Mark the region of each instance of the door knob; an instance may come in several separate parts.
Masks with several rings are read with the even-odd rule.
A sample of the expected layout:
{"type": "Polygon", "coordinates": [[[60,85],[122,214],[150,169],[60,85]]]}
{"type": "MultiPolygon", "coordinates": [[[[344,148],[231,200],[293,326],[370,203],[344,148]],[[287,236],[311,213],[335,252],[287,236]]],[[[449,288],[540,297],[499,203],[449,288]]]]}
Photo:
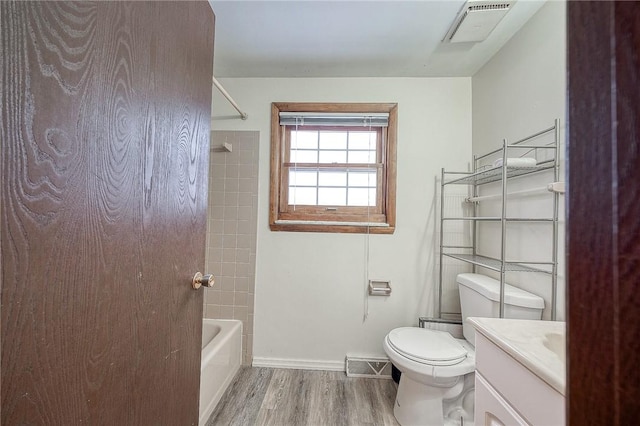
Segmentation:
{"type": "Polygon", "coordinates": [[[209,287],[213,287],[215,280],[213,274],[208,274],[204,275],[198,271],[194,276],[192,281],[192,285],[193,289],[198,289],[202,286],[209,287]]]}

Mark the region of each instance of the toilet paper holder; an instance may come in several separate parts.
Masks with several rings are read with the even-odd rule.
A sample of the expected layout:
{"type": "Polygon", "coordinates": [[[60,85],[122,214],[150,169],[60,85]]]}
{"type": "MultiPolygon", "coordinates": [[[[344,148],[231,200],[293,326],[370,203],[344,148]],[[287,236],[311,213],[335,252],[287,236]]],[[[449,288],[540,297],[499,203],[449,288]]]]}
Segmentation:
{"type": "Polygon", "coordinates": [[[377,280],[369,280],[368,291],[369,296],[390,296],[392,289],[389,281],[377,280]]]}

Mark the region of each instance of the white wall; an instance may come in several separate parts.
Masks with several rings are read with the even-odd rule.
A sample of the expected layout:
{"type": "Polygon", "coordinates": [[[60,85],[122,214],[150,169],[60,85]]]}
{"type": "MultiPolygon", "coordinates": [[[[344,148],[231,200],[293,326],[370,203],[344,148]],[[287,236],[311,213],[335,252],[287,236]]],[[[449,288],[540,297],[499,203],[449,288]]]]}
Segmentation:
{"type": "MultiPolygon", "coordinates": [[[[560,1],[549,1],[473,78],[473,151],[477,155],[502,146],[502,140],[515,141],[552,125],[555,118],[561,119],[561,159],[564,159],[566,72],[566,22],[565,3],[560,1]]],[[[550,225],[520,225],[510,226],[507,249],[512,259],[527,257],[550,258],[551,248],[550,225]]],[[[550,280],[543,274],[509,274],[506,280],[544,297],[549,305],[550,295],[550,280]]],[[[550,197],[536,196],[520,200],[509,206],[510,214],[537,215],[549,215],[551,211],[550,197]]],[[[564,197],[561,195],[559,251],[558,319],[564,319],[565,288],[564,283],[564,197]]],[[[546,174],[512,182],[511,189],[542,186],[552,181],[552,175],[546,174]]],[[[482,231],[483,250],[490,251],[499,249],[498,233],[486,228],[482,231]]],[[[564,180],[564,164],[562,164],[560,180],[564,180]]],[[[496,206],[484,205],[485,211],[490,210],[496,206]]],[[[486,190],[495,192],[495,187],[486,190]]],[[[547,309],[545,317],[550,315],[547,309]]]]}
{"type": "Polygon", "coordinates": [[[417,316],[433,314],[433,290],[437,276],[436,249],[436,180],[442,166],[466,170],[471,153],[471,78],[396,79],[392,78],[353,78],[349,79],[221,79],[222,84],[250,117],[245,121],[238,119],[234,111],[214,88],[212,128],[216,130],[260,130],[260,149],[256,297],[253,351],[257,363],[305,365],[326,368],[343,368],[345,354],[383,356],[382,339],[394,327],[417,324],[417,316]],[[397,199],[397,227],[394,235],[370,236],[370,278],[391,280],[393,292],[390,297],[368,297],[368,319],[363,321],[365,310],[365,235],[312,233],[270,232],[268,225],[270,103],[287,101],[298,102],[397,102],[399,107],[397,199]]]}

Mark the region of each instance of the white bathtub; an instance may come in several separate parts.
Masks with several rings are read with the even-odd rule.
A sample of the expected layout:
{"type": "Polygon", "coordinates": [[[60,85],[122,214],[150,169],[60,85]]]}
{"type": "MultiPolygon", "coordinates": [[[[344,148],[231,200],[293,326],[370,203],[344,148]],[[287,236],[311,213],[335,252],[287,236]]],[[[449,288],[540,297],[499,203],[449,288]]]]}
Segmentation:
{"type": "Polygon", "coordinates": [[[242,327],[242,322],[238,320],[222,320],[204,319],[202,337],[202,359],[200,383],[200,395],[199,426],[205,425],[208,419],[227,388],[235,376],[241,365],[242,327]]]}

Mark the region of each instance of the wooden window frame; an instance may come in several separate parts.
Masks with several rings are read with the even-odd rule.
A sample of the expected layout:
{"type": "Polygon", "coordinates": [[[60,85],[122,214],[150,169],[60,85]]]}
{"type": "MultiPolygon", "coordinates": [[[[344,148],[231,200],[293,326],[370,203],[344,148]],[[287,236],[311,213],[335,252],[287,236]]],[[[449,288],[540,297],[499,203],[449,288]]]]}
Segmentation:
{"type": "MultiPolygon", "coordinates": [[[[326,220],[327,210],[332,212],[330,216],[343,215],[347,217],[356,216],[360,217],[368,216],[371,222],[383,222],[384,218],[382,205],[384,200],[384,181],[383,177],[386,166],[384,160],[383,147],[386,143],[385,138],[387,132],[380,127],[370,129],[377,133],[376,148],[376,157],[380,160],[375,163],[293,163],[290,158],[291,131],[295,130],[295,126],[284,126],[284,137],[283,160],[281,164],[282,174],[282,182],[280,186],[280,218],[284,220],[308,220],[321,221],[326,220]],[[377,173],[376,192],[376,205],[371,207],[310,205],[291,205],[288,198],[289,178],[287,170],[291,168],[306,169],[313,171],[323,171],[351,169],[376,169],[377,173]]],[[[347,132],[365,130],[361,127],[302,126],[299,130],[304,131],[342,131],[347,132]]],[[[361,219],[352,217],[352,221],[361,219]]]]}
{"type": "MultiPolygon", "coordinates": [[[[395,230],[396,184],[397,162],[396,158],[397,140],[397,103],[272,103],[271,132],[271,164],[269,222],[271,231],[392,234],[395,230]],[[379,129],[380,138],[376,149],[380,165],[348,164],[327,165],[326,168],[365,167],[378,169],[376,187],[376,207],[337,206],[296,206],[295,211],[288,203],[288,175],[286,171],[291,165],[288,154],[290,143],[287,137],[290,133],[285,126],[280,126],[280,112],[357,113],[389,113],[388,127],[379,129]]],[[[322,127],[323,130],[335,130],[335,127],[322,127]]],[[[298,167],[305,164],[297,163],[298,167]]],[[[312,129],[320,128],[307,126],[312,129]]]]}

